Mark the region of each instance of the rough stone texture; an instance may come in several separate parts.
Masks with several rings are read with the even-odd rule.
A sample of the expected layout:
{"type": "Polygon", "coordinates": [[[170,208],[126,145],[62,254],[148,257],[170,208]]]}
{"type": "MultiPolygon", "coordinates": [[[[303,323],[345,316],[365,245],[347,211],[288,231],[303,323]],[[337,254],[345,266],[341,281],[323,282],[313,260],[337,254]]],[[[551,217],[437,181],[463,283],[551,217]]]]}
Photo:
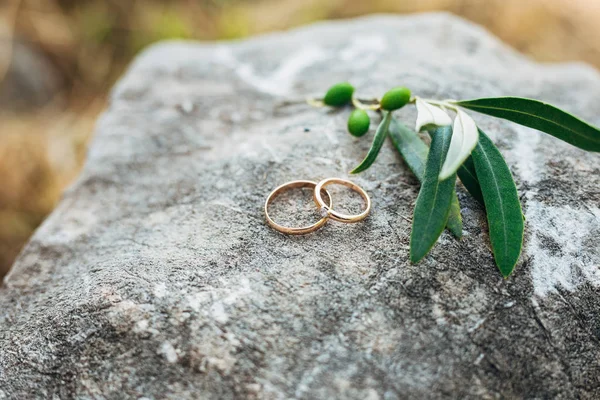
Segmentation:
{"type": "MultiPolygon", "coordinates": [[[[115,89],[107,113],[101,118],[85,171],[24,250],[0,292],[0,398],[137,398],[320,398],[383,399],[424,398],[600,398],[600,252],[600,155],[584,152],[545,135],[479,115],[476,120],[495,139],[516,175],[528,223],[524,253],[514,275],[505,281],[496,270],[487,243],[484,213],[462,190],[460,194],[465,222],[465,237],[459,242],[446,233],[424,262],[412,266],[408,260],[409,220],[419,185],[388,142],[374,167],[354,179],[373,196],[373,213],[364,223],[349,225],[334,223],[307,237],[285,237],[264,226],[262,206],[268,191],[287,180],[345,176],[367,151],[370,139],[356,139],[345,132],[346,111],[312,109],[297,101],[340,80],[352,80],[364,94],[378,94],[393,85],[404,84],[424,97],[459,98],[509,94],[536,97],[556,104],[600,124],[600,75],[585,65],[539,65],[507,48],[481,29],[447,14],[406,17],[378,17],[323,24],[235,43],[168,43],[155,46],[141,55],[115,89]]],[[[414,109],[397,113],[408,124],[414,124],[414,109]]]]}

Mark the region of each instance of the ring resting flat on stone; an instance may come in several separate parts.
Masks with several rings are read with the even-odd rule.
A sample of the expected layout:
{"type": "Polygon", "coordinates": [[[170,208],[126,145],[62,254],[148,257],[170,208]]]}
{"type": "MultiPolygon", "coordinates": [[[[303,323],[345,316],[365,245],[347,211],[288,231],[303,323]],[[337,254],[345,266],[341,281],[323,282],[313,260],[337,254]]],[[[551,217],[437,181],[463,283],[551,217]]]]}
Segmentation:
{"type": "Polygon", "coordinates": [[[314,200],[319,208],[320,215],[324,217],[327,216],[334,220],[345,223],[353,223],[361,221],[365,219],[369,213],[371,208],[371,201],[367,193],[362,188],[351,181],[339,178],[328,178],[321,181],[315,186],[314,193],[314,200]],[[331,184],[339,184],[350,188],[360,194],[364,200],[366,205],[364,210],[361,213],[353,215],[341,213],[332,209],[331,204],[331,200],[329,206],[324,202],[321,193],[326,186],[331,184]]]}
{"type": "Polygon", "coordinates": [[[371,202],[367,193],[359,186],[348,180],[337,178],[328,178],[317,183],[306,180],[298,180],[289,182],[279,186],[270,193],[265,202],[264,209],[267,224],[274,229],[285,234],[296,235],[311,233],[321,228],[330,218],[343,223],[353,223],[358,222],[366,218],[370,211],[371,207],[371,202]],[[282,193],[290,189],[303,187],[314,187],[313,196],[315,202],[319,208],[319,212],[322,218],[317,222],[311,225],[303,227],[286,227],[275,222],[270,216],[268,212],[269,205],[282,193]],[[354,215],[344,214],[333,210],[331,196],[324,187],[331,184],[338,184],[346,186],[359,193],[366,203],[366,207],[361,213],[354,215]],[[329,204],[326,204],[322,197],[324,192],[329,200],[329,204]]]}
{"type": "MultiPolygon", "coordinates": [[[[270,193],[265,203],[264,210],[267,223],[269,226],[278,231],[287,234],[294,235],[298,235],[310,233],[319,229],[326,223],[329,217],[327,215],[314,224],[303,227],[288,227],[278,224],[269,216],[268,207],[280,194],[290,189],[306,187],[316,187],[317,183],[312,181],[304,180],[295,180],[297,181],[292,181],[279,186],[270,193]]],[[[332,204],[332,200],[330,194],[324,190],[329,200],[329,208],[332,204]]]]}

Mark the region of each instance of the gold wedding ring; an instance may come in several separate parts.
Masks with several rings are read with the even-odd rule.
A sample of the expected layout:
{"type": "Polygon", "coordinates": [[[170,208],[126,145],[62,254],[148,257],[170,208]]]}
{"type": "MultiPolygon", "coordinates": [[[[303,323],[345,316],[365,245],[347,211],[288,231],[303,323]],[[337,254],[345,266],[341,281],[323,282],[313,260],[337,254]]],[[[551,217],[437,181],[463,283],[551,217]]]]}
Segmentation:
{"type": "MultiPolygon", "coordinates": [[[[278,196],[289,189],[307,187],[316,187],[317,183],[312,181],[304,180],[298,180],[286,183],[273,190],[269,195],[265,203],[264,210],[268,225],[278,231],[286,234],[297,235],[306,234],[320,229],[328,220],[328,216],[324,217],[314,224],[308,226],[295,228],[293,227],[286,227],[276,223],[268,214],[268,207],[274,200],[278,196]]],[[[328,192],[324,191],[329,199],[329,205],[331,208],[332,200],[328,192]]]]}
{"type": "Polygon", "coordinates": [[[320,229],[330,218],[343,223],[353,223],[358,222],[366,218],[370,211],[371,207],[371,201],[367,193],[359,186],[348,180],[337,178],[329,178],[316,183],[312,181],[304,180],[299,180],[286,183],[278,187],[271,192],[267,198],[264,207],[265,216],[268,225],[280,232],[287,234],[295,235],[306,234],[320,229]],[[315,202],[319,208],[319,212],[322,218],[314,224],[303,227],[288,227],[278,224],[269,216],[268,209],[269,205],[282,193],[290,189],[302,187],[314,187],[313,196],[315,202]],[[332,205],[332,199],[325,187],[332,184],[338,184],[346,186],[360,194],[365,202],[365,208],[361,213],[353,215],[346,214],[333,210],[332,205]],[[323,193],[326,194],[329,200],[329,205],[323,199],[323,193]]]}
{"type": "Polygon", "coordinates": [[[314,193],[314,198],[315,202],[319,208],[320,215],[324,218],[328,216],[332,219],[340,222],[349,223],[353,223],[358,222],[366,218],[370,211],[371,207],[371,201],[367,193],[360,187],[352,182],[351,181],[339,178],[329,178],[321,181],[315,186],[314,193]],[[331,204],[331,200],[329,206],[323,201],[321,191],[329,184],[339,184],[348,187],[361,195],[365,202],[366,206],[364,210],[360,213],[355,215],[351,215],[338,212],[332,209],[331,204]]]}

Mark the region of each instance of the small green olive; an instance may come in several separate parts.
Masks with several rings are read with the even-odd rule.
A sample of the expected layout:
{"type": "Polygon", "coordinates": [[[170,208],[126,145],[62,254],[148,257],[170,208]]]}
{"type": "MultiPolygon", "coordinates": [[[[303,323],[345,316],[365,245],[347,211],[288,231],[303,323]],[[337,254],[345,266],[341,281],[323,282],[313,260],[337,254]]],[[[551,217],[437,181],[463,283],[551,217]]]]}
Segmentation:
{"type": "Polygon", "coordinates": [[[411,96],[411,92],[408,88],[402,87],[396,87],[386,92],[381,100],[380,104],[382,109],[389,111],[391,111],[399,109],[406,105],[410,100],[411,96]]]}
{"type": "Polygon", "coordinates": [[[343,106],[350,103],[354,91],[354,87],[350,83],[344,82],[343,83],[339,83],[330,87],[325,96],[323,100],[324,104],[329,106],[338,107],[343,106]]]}
{"type": "Polygon", "coordinates": [[[367,133],[369,129],[370,123],[370,118],[366,111],[360,109],[356,109],[350,114],[347,125],[349,133],[356,137],[360,137],[367,133]]]}

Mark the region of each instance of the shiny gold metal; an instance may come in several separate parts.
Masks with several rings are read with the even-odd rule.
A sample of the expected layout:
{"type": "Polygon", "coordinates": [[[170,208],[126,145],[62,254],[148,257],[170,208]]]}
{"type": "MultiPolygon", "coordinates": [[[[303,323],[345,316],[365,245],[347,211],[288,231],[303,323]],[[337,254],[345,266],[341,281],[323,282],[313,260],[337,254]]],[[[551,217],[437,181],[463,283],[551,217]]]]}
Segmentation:
{"type": "MultiPolygon", "coordinates": [[[[310,233],[319,229],[326,223],[329,217],[325,216],[316,223],[309,226],[301,227],[286,227],[279,224],[272,220],[268,213],[268,207],[275,199],[278,196],[289,189],[307,187],[316,187],[317,183],[312,181],[304,180],[298,180],[286,183],[278,187],[271,192],[267,198],[265,203],[264,210],[267,224],[277,231],[287,234],[294,235],[300,235],[310,233]]],[[[323,191],[329,199],[329,206],[331,209],[332,203],[331,197],[327,191],[323,189],[323,191]]],[[[320,198],[322,199],[321,193],[319,193],[320,198]]]]}
{"type": "Polygon", "coordinates": [[[323,218],[329,217],[334,220],[346,223],[353,223],[358,222],[366,218],[370,211],[371,207],[371,201],[367,193],[362,188],[351,181],[339,178],[328,178],[321,181],[315,186],[314,193],[314,198],[315,202],[319,208],[319,212],[323,218]],[[324,187],[331,184],[340,184],[348,187],[360,194],[364,200],[366,205],[365,209],[360,214],[352,215],[344,214],[336,211],[331,208],[331,196],[329,206],[324,202],[321,193],[324,187]]]}

